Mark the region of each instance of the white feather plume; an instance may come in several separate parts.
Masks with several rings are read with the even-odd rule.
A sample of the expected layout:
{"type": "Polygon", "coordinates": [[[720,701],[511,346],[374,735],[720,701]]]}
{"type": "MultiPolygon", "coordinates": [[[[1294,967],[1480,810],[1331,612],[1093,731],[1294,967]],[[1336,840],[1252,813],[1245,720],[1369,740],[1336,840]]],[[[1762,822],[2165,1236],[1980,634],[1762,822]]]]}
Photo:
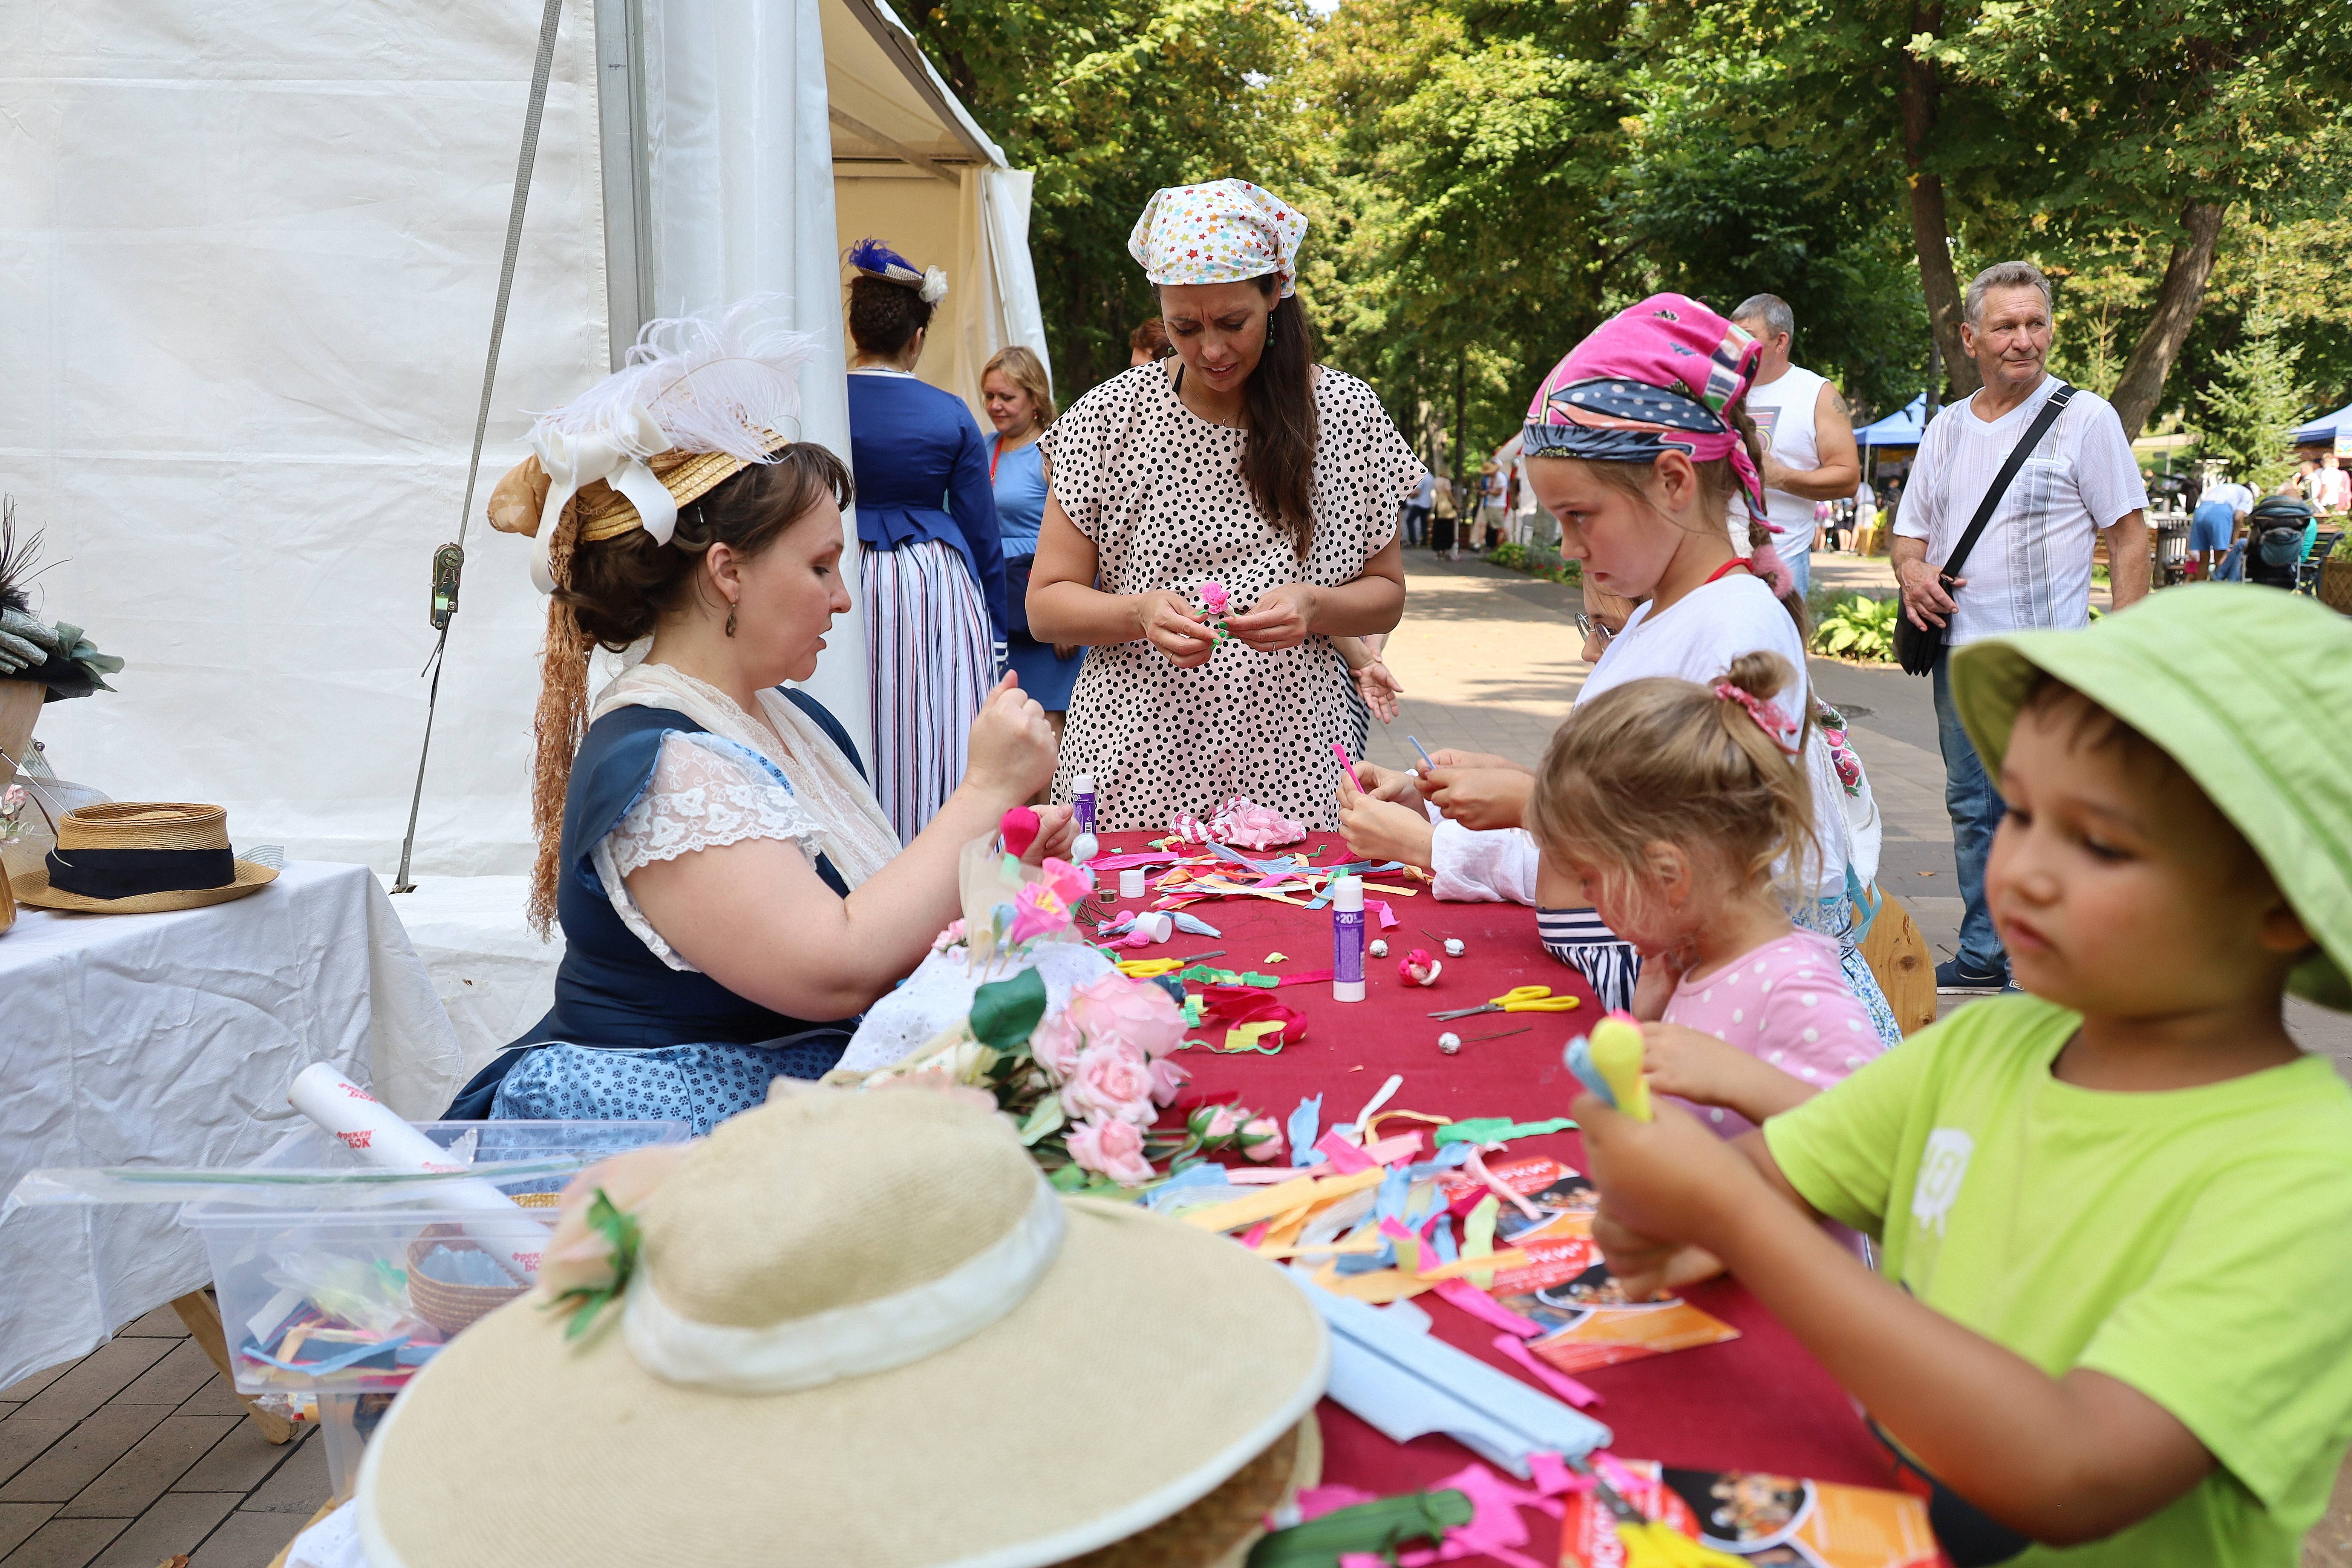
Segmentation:
{"type": "Polygon", "coordinates": [[[782,295],[761,294],[741,300],[716,317],[694,315],[647,321],[628,353],[625,365],[565,405],[539,416],[533,429],[604,441],[636,458],[648,458],[664,449],[726,453],[746,462],[767,462],[770,435],[795,435],[801,406],[799,374],[821,351],[817,338],[782,325],[782,295]],[[667,438],[667,447],[646,449],[635,410],[646,408],[667,438]]]}

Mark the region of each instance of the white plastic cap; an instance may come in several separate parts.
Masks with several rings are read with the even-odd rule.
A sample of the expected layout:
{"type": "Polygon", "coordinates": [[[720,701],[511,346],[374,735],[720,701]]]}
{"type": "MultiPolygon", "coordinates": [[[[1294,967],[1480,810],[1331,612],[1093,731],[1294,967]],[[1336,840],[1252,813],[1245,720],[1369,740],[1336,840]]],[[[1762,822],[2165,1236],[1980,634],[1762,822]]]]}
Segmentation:
{"type": "Polygon", "coordinates": [[[1331,889],[1334,906],[1337,910],[1352,912],[1360,912],[1364,907],[1364,892],[1362,879],[1351,875],[1344,875],[1333,879],[1331,889]]]}

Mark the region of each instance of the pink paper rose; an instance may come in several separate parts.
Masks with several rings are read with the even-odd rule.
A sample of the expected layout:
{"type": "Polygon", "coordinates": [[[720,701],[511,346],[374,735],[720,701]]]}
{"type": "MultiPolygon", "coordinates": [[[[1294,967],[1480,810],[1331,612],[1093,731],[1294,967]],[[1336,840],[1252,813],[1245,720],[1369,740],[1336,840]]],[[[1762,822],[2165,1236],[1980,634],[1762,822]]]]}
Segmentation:
{"type": "Polygon", "coordinates": [[[1157,1105],[1164,1107],[1172,1103],[1178,1090],[1190,1080],[1191,1075],[1188,1068],[1175,1060],[1171,1055],[1149,1059],[1148,1065],[1151,1079],[1151,1097],[1157,1105]]]}
{"type": "Polygon", "coordinates": [[[1147,1127],[1157,1119],[1150,1064],[1134,1048],[1117,1042],[1089,1043],[1079,1054],[1075,1071],[1060,1092],[1064,1110],[1073,1119],[1089,1118],[1123,1121],[1147,1127]]]}
{"type": "Polygon", "coordinates": [[[1074,991],[1067,1012],[1090,1044],[1116,1042],[1131,1046],[1144,1057],[1156,1059],[1175,1049],[1183,1041],[1183,1016],[1165,990],[1151,983],[1136,981],[1114,972],[1074,991]]]}
{"type": "Polygon", "coordinates": [[[1066,1082],[1074,1075],[1084,1041],[1067,1009],[1046,1017],[1031,1035],[1030,1045],[1034,1058],[1045,1068],[1056,1085],[1066,1082]]]}
{"type": "Polygon", "coordinates": [[[1272,1118],[1259,1117],[1248,1121],[1240,1131],[1239,1143],[1244,1152],[1254,1161],[1267,1162],[1276,1158],[1282,1151],[1282,1131],[1272,1118]]]}
{"type": "Polygon", "coordinates": [[[1221,616],[1227,613],[1230,602],[1228,590],[1219,580],[1204,580],[1201,589],[1202,603],[1211,615],[1221,616]]]}
{"type": "Polygon", "coordinates": [[[691,1144],[651,1145],[599,1161],[573,1177],[560,1198],[557,1223],[540,1266],[539,1283],[551,1299],[574,1289],[600,1289],[614,1283],[612,1244],[604,1233],[590,1226],[587,1215],[596,1191],[603,1190],[615,1208],[626,1214],[637,1210],[676,1169],[695,1145],[691,1144]]]}
{"type": "Polygon", "coordinates": [[[1066,903],[1074,906],[1083,901],[1092,890],[1085,871],[1059,858],[1046,857],[1042,863],[1042,884],[1066,903]]]}
{"type": "Polygon", "coordinates": [[[1072,1159],[1080,1168],[1105,1175],[1122,1185],[1136,1186],[1152,1180],[1156,1173],[1144,1152],[1144,1133],[1139,1126],[1124,1121],[1114,1120],[1104,1121],[1084,1121],[1066,1133],[1065,1143],[1072,1159]]]}

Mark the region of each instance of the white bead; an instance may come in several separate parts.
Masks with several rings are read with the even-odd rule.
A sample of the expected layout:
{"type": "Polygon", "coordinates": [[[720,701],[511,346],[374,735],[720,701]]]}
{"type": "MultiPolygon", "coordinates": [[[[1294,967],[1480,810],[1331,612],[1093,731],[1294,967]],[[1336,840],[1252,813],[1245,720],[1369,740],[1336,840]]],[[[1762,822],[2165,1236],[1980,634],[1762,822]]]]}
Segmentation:
{"type": "Polygon", "coordinates": [[[1377,959],[1385,959],[1389,954],[1389,946],[1385,939],[1375,939],[1369,945],[1369,955],[1377,959]]]}
{"type": "Polygon", "coordinates": [[[1458,1053],[1463,1043],[1459,1036],[1452,1032],[1441,1033],[1438,1041],[1438,1047],[1442,1053],[1451,1056],[1458,1053]]]}
{"type": "Polygon", "coordinates": [[[1443,942],[1444,950],[1447,956],[1455,957],[1462,956],[1465,951],[1465,944],[1460,939],[1447,939],[1443,942]]]}

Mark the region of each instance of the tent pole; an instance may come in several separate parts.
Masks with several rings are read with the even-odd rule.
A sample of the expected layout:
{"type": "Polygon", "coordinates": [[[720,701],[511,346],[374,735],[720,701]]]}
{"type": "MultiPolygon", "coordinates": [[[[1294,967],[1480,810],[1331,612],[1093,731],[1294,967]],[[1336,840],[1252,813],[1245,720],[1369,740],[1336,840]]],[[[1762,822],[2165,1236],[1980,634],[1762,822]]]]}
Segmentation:
{"type": "MultiPolygon", "coordinates": [[[[501,270],[498,289],[456,549],[457,562],[462,562],[511,290],[563,0],[545,0],[533,77],[527,107],[501,270]]],[[[436,603],[435,616],[440,634],[429,664],[432,675],[427,714],[408,820],[393,893],[414,891],[410,873],[425,774],[449,625],[456,612],[457,600],[453,591],[445,610],[436,603]]]]}

